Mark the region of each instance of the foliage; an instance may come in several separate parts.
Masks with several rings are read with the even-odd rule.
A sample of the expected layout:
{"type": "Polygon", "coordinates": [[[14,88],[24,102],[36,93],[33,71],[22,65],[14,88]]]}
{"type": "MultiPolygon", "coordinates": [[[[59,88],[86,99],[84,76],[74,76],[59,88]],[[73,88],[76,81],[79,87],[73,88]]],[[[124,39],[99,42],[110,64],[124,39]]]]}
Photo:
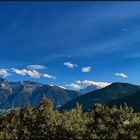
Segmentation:
{"type": "Polygon", "coordinates": [[[140,113],[134,113],[132,108],[125,105],[118,108],[114,105],[111,109],[107,106],[99,104],[96,104],[90,112],[83,112],[82,106],[77,105],[77,107],[69,111],[66,110],[62,112],[58,110],[53,110],[53,106],[51,102],[48,98],[44,97],[44,99],[34,108],[28,105],[21,109],[12,110],[9,114],[0,116],[0,139],[33,139],[37,138],[46,139],[140,139],[140,113]]]}

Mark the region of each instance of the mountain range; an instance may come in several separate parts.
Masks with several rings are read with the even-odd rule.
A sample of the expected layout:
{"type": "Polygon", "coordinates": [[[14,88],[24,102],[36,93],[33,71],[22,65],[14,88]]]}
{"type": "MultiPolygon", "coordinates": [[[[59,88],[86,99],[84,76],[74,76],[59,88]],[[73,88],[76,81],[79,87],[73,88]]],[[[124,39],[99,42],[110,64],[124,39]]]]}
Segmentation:
{"type": "Polygon", "coordinates": [[[53,86],[46,84],[39,83],[31,81],[30,81],[8,82],[7,80],[0,78],[0,112],[1,114],[7,112],[13,108],[20,108],[26,105],[27,104],[29,104],[34,107],[35,106],[41,101],[44,96],[46,96],[52,101],[54,108],[54,109],[59,108],[61,109],[59,110],[69,110],[75,107],[78,102],[82,107],[84,111],[88,111],[92,109],[96,103],[107,104],[105,105],[111,106],[110,107],[114,105],[118,106],[124,104],[125,102],[130,106],[134,107],[134,110],[140,112],[140,86],[127,83],[119,83],[117,82],[110,85],[101,89],[97,89],[97,87],[93,86],[92,85],[84,89],[82,89],[80,93],[76,91],[72,90],[68,90],[57,86],[53,86]]]}
{"type": "Polygon", "coordinates": [[[47,84],[43,84],[35,82],[30,81],[16,82],[8,82],[8,81],[4,79],[0,79],[0,109],[2,110],[14,108],[22,107],[26,105],[27,104],[34,106],[40,102],[44,96],[47,96],[52,102],[55,109],[58,106],[60,106],[73,99],[81,95],[77,92],[76,91],[64,89],[56,86],[51,86],[47,84]]]}
{"type": "Polygon", "coordinates": [[[115,82],[117,83],[112,83],[112,84],[104,88],[87,93],[68,102],[60,108],[62,109],[60,110],[64,110],[66,109],[68,110],[73,108],[77,106],[76,105],[78,102],[81,106],[82,105],[83,110],[87,111],[91,109],[95,104],[96,103],[107,104],[112,101],[113,105],[115,104],[114,100],[117,100],[119,101],[117,103],[121,101],[122,101],[123,103],[124,99],[123,101],[121,100],[122,98],[128,96],[132,95],[138,92],[140,93],[140,86],[130,84],[126,83],[119,83],[115,82]],[[120,100],[118,100],[118,99],[120,99],[120,100]]]}

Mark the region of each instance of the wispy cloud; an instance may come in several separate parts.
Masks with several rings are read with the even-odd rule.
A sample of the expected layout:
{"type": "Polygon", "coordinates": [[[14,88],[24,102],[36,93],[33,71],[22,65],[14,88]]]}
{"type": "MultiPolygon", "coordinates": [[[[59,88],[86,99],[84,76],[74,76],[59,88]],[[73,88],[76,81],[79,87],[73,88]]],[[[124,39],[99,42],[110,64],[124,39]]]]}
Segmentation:
{"type": "Polygon", "coordinates": [[[0,69],[0,75],[1,75],[5,78],[9,76],[13,76],[8,72],[7,73],[7,69],[0,69]]]}
{"type": "Polygon", "coordinates": [[[82,80],[77,80],[76,82],[69,84],[64,85],[67,86],[71,87],[75,89],[81,88],[82,86],[82,88],[88,86],[93,85],[97,87],[98,89],[103,88],[111,84],[110,82],[98,82],[90,80],[86,80],[80,81],[82,80]]]}
{"type": "Polygon", "coordinates": [[[53,76],[48,74],[47,73],[43,74],[35,70],[21,69],[21,70],[16,68],[12,68],[12,71],[19,75],[23,76],[27,76],[26,75],[33,78],[41,78],[42,77],[50,79],[54,79],[57,78],[53,76]]]}
{"type": "Polygon", "coordinates": [[[12,71],[19,75],[25,76],[26,74],[26,69],[23,69],[19,70],[21,69],[11,68],[12,71]]]}
{"type": "Polygon", "coordinates": [[[91,71],[91,67],[82,67],[82,69],[81,69],[83,73],[87,73],[91,71]]]}
{"type": "Polygon", "coordinates": [[[127,59],[131,58],[130,59],[136,58],[140,58],[140,52],[136,52],[128,54],[127,54],[122,58],[127,59]]]}
{"type": "Polygon", "coordinates": [[[44,77],[50,79],[55,79],[57,78],[53,76],[46,73],[41,75],[44,77]]]}
{"type": "Polygon", "coordinates": [[[74,64],[70,62],[64,62],[64,65],[68,67],[69,68],[74,68],[78,66],[77,64],[74,64]]]}
{"type": "Polygon", "coordinates": [[[31,77],[34,78],[40,78],[41,76],[41,75],[38,71],[34,70],[30,71],[32,70],[26,70],[26,74],[31,77]]]}
{"type": "Polygon", "coordinates": [[[69,84],[65,84],[65,86],[71,87],[75,89],[79,89],[80,87],[80,85],[73,83],[69,84]]]}
{"type": "Polygon", "coordinates": [[[27,66],[28,69],[35,70],[43,69],[47,68],[43,65],[31,65],[27,66]]]}
{"type": "Polygon", "coordinates": [[[128,76],[126,74],[122,73],[116,73],[115,76],[122,77],[123,78],[127,78],[128,76]]]}
{"type": "Polygon", "coordinates": [[[83,84],[88,86],[89,85],[94,85],[98,87],[98,88],[102,88],[107,86],[111,84],[112,83],[106,82],[98,82],[89,80],[86,80],[82,81],[82,85],[83,84]]]}
{"type": "Polygon", "coordinates": [[[76,81],[77,84],[81,84],[83,82],[79,80],[76,81]]]}
{"type": "Polygon", "coordinates": [[[40,78],[41,76],[41,75],[38,71],[34,70],[21,69],[20,71],[20,69],[12,68],[12,71],[19,75],[25,76],[26,75],[27,75],[33,78],[40,78]]]}

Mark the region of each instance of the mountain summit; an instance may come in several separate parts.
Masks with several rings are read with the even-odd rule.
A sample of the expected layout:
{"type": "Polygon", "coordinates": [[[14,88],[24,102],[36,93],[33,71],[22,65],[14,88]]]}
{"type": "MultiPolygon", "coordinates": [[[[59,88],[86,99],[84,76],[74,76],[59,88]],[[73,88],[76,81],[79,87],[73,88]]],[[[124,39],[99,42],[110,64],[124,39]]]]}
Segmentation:
{"type": "Polygon", "coordinates": [[[106,104],[111,101],[114,100],[119,99],[125,96],[131,95],[139,91],[140,91],[140,86],[130,84],[126,83],[119,83],[115,82],[117,83],[112,83],[112,84],[104,88],[90,92],[74,99],[70,101],[63,106],[62,107],[61,109],[71,109],[75,107],[77,103],[81,104],[84,110],[87,111],[93,107],[95,103],[99,103],[106,104]]]}
{"type": "Polygon", "coordinates": [[[0,109],[9,109],[13,108],[22,107],[26,105],[27,104],[34,106],[41,101],[44,96],[46,96],[52,101],[54,108],[58,106],[60,106],[73,99],[81,95],[78,92],[70,90],[68,90],[55,86],[51,86],[47,84],[43,84],[31,81],[15,82],[9,82],[3,79],[0,79],[0,109]]]}

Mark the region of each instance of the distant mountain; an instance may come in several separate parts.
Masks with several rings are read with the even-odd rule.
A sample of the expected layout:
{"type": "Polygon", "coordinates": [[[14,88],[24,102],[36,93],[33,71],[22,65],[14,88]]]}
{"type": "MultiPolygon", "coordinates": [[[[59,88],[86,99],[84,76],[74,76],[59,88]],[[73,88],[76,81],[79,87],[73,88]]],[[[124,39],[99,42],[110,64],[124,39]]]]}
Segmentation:
{"type": "Polygon", "coordinates": [[[13,108],[22,107],[27,104],[32,104],[30,105],[34,106],[41,101],[44,96],[47,96],[52,102],[54,106],[54,108],[58,106],[60,106],[73,99],[81,95],[77,92],[76,91],[68,90],[55,86],[51,86],[47,84],[43,84],[35,82],[30,81],[16,82],[9,82],[3,79],[0,79],[0,109],[6,109],[13,108]]]}
{"type": "Polygon", "coordinates": [[[44,86],[36,88],[32,93],[31,97],[30,98],[30,102],[32,106],[34,106],[38,103],[40,102],[43,97],[43,96],[47,96],[53,103],[53,104],[55,107],[58,106],[62,105],[71,100],[81,95],[78,92],[70,90],[68,90],[55,86],[51,86],[47,87],[45,84],[44,86]]]}
{"type": "Polygon", "coordinates": [[[114,100],[113,99],[110,103],[106,104],[110,107],[113,107],[111,106],[116,105],[118,108],[120,105],[124,105],[126,103],[128,106],[133,107],[134,111],[139,112],[140,112],[140,92],[138,92],[132,95],[127,96],[120,99],[114,100]]]}
{"type": "Polygon", "coordinates": [[[95,103],[99,103],[106,104],[111,101],[114,100],[119,99],[125,96],[131,95],[139,91],[140,91],[140,86],[128,84],[129,83],[114,83],[104,88],[90,92],[74,99],[70,101],[61,107],[61,110],[66,109],[71,109],[76,106],[77,103],[82,104],[83,109],[86,111],[90,110],[94,105],[95,103]]]}
{"type": "Polygon", "coordinates": [[[0,105],[4,103],[12,93],[12,89],[9,84],[5,79],[1,79],[0,77],[0,105]]]}
{"type": "Polygon", "coordinates": [[[87,88],[82,89],[81,88],[78,92],[82,94],[84,94],[92,91],[97,90],[100,88],[94,85],[90,85],[90,86],[85,87],[87,88]]]}

